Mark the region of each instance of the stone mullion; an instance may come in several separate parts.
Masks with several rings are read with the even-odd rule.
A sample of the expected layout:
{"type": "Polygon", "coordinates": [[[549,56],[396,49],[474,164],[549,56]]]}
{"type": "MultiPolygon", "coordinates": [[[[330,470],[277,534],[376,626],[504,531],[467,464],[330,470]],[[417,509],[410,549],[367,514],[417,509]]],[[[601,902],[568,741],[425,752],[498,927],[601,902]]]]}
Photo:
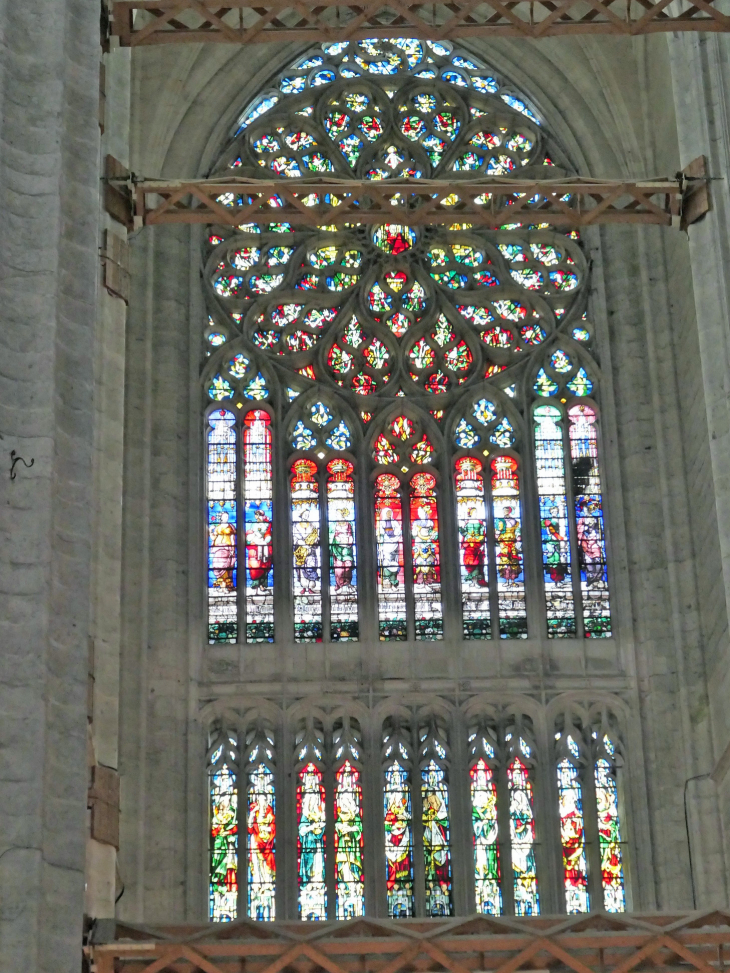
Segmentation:
{"type": "Polygon", "coordinates": [[[277,778],[277,915],[284,919],[294,920],[298,918],[297,848],[296,793],[297,780],[296,769],[297,763],[294,748],[294,734],[287,711],[283,708],[280,758],[277,762],[278,771],[277,778]]]}
{"type": "Polygon", "coordinates": [[[330,579],[330,561],[328,515],[327,480],[328,478],[324,464],[318,464],[317,481],[319,489],[319,500],[320,520],[319,524],[320,554],[321,602],[322,636],[322,642],[331,642],[330,579]]]}
{"type": "Polygon", "coordinates": [[[415,642],[415,606],[414,583],[413,549],[411,529],[410,498],[410,486],[401,482],[400,491],[402,519],[401,524],[401,531],[403,543],[404,577],[405,588],[407,641],[415,642]]]}
{"type": "Polygon", "coordinates": [[[537,483],[537,466],[535,448],[535,423],[533,412],[536,403],[532,401],[528,406],[526,412],[526,424],[527,428],[525,448],[521,453],[519,470],[520,474],[523,556],[528,637],[538,637],[542,643],[547,639],[546,601],[544,582],[544,574],[540,519],[539,497],[537,483]]]}
{"type": "Polygon", "coordinates": [[[335,843],[334,839],[335,831],[334,823],[335,817],[335,775],[332,760],[332,732],[329,728],[324,731],[328,736],[325,754],[326,763],[323,772],[323,782],[325,790],[325,875],[327,895],[327,907],[326,914],[328,919],[337,919],[335,843]]]}
{"type": "Polygon", "coordinates": [[[411,742],[413,757],[410,776],[411,788],[413,847],[413,874],[414,882],[413,911],[415,917],[425,917],[425,866],[424,859],[420,756],[418,719],[414,713],[411,729],[411,742]]]}
{"type": "Polygon", "coordinates": [[[383,828],[383,796],[382,773],[379,756],[380,750],[380,729],[379,724],[372,722],[372,711],[369,725],[363,727],[363,760],[362,767],[363,801],[364,866],[365,878],[365,915],[377,917],[386,917],[384,849],[383,828]]]}

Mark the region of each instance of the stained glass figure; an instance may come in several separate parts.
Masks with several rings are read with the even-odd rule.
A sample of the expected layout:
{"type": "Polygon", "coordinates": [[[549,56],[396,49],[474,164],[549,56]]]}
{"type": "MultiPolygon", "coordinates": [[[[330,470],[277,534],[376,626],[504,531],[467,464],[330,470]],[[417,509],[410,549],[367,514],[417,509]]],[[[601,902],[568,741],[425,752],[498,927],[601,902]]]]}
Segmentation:
{"type": "Polygon", "coordinates": [[[451,871],[448,790],[445,777],[445,771],[432,760],[422,772],[422,802],[423,836],[426,891],[426,914],[430,916],[443,916],[452,914],[451,897],[451,871]]]}
{"type": "Polygon", "coordinates": [[[275,920],[276,857],[275,845],[276,825],[274,774],[265,762],[260,762],[248,774],[248,812],[247,821],[248,843],[248,916],[254,920],[275,920]]]}
{"type": "Polygon", "coordinates": [[[626,901],[617,785],[613,758],[615,751],[614,745],[608,736],[604,736],[603,743],[605,754],[598,757],[595,764],[595,782],[599,840],[604,907],[607,912],[618,913],[626,911],[626,901]]]}
{"type": "Polygon", "coordinates": [[[208,639],[210,643],[227,642],[236,643],[238,635],[237,608],[237,557],[236,446],[235,415],[230,411],[219,409],[211,413],[209,418],[207,491],[208,509],[207,531],[208,537],[208,639]]]}
{"type": "Polygon", "coordinates": [[[576,624],[572,580],[562,421],[562,412],[557,406],[543,405],[535,408],[535,449],[540,516],[543,568],[548,634],[550,638],[576,636],[576,624]]]}
{"type": "Polygon", "coordinates": [[[295,461],[292,467],[291,502],[293,553],[293,568],[292,577],[294,608],[294,635],[297,642],[322,642],[321,559],[319,487],[316,464],[309,460],[301,459],[295,461]]]}
{"type": "Polygon", "coordinates": [[[520,488],[517,462],[512,456],[496,456],[491,462],[492,475],[491,479],[492,501],[496,551],[496,565],[500,638],[527,638],[527,621],[522,536],[520,488]]]}
{"type": "Polygon", "coordinates": [[[385,768],[384,807],[386,880],[388,915],[394,919],[413,916],[413,860],[411,791],[409,772],[397,758],[385,768]]]}
{"type": "Polygon", "coordinates": [[[246,598],[246,639],[248,643],[267,641],[271,642],[274,638],[272,521],[273,516],[272,445],[270,414],[262,410],[252,410],[243,419],[243,492],[245,519],[246,598]]]}
{"type": "Polygon", "coordinates": [[[481,758],[470,768],[471,792],[471,805],[475,867],[475,886],[476,912],[499,916],[502,912],[501,873],[498,840],[497,792],[493,769],[481,758]]]}
{"type": "Polygon", "coordinates": [[[382,474],[375,480],[375,528],[377,551],[377,582],[379,629],[380,640],[405,640],[407,636],[402,507],[399,479],[391,474],[382,474]]]}
{"type": "Polygon", "coordinates": [[[342,459],[335,459],[328,463],[327,497],[330,579],[330,636],[333,641],[355,641],[358,637],[357,564],[353,463],[342,459]]]}
{"type": "Polygon", "coordinates": [[[583,402],[568,408],[572,480],[576,519],[576,537],[578,548],[584,629],[586,637],[606,637],[611,635],[611,619],[608,584],[602,497],[597,438],[597,417],[594,407],[583,402]]]}
{"type": "Polygon", "coordinates": [[[227,742],[223,742],[212,755],[209,776],[210,853],[209,912],[210,920],[218,922],[234,921],[237,917],[238,879],[238,798],[236,772],[227,759],[229,752],[227,742]]]}
{"type": "Polygon", "coordinates": [[[510,806],[510,829],[515,908],[515,916],[537,915],[540,911],[534,846],[535,844],[535,828],[533,804],[533,790],[527,766],[517,755],[509,765],[507,771],[510,806]]]}
{"type": "Polygon", "coordinates": [[[296,800],[297,818],[297,838],[299,913],[300,918],[305,921],[325,920],[327,916],[327,894],[325,868],[326,856],[325,842],[326,808],[322,771],[310,760],[299,772],[296,800]]]}
{"type": "Polygon", "coordinates": [[[334,833],[336,909],[338,919],[350,919],[364,914],[363,830],[362,793],[359,770],[347,760],[335,773],[334,833]]]}
{"type": "Polygon", "coordinates": [[[416,473],[410,481],[410,527],[412,551],[414,608],[415,612],[415,636],[417,640],[435,640],[443,638],[443,615],[441,601],[441,588],[439,526],[435,477],[427,473],[416,473]]]}
{"type": "Polygon", "coordinates": [[[456,461],[455,485],[459,539],[463,636],[467,639],[491,638],[488,571],[487,511],[481,461],[472,457],[464,457],[456,461]]]}
{"type": "Polygon", "coordinates": [[[569,754],[558,762],[557,773],[565,900],[567,914],[585,913],[589,911],[589,902],[582,787],[578,765],[580,754],[578,744],[568,735],[565,742],[569,754]]]}

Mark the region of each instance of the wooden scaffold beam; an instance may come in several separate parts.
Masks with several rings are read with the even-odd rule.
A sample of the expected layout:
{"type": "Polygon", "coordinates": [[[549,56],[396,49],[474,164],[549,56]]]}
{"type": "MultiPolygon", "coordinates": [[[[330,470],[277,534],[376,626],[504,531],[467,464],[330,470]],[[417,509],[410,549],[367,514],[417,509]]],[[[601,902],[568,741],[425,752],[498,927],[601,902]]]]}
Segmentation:
{"type": "MultiPolygon", "coordinates": [[[[276,221],[298,226],[399,223],[415,226],[463,223],[493,228],[513,224],[573,228],[615,223],[681,225],[683,200],[690,191],[683,178],[636,181],[603,180],[574,177],[558,179],[525,179],[501,177],[471,182],[450,180],[384,181],[351,180],[310,182],[286,180],[262,180],[228,176],[196,180],[142,180],[117,189],[126,190],[130,204],[134,198],[134,226],[169,224],[218,224],[236,226],[252,223],[276,221]]],[[[693,220],[704,214],[693,207],[693,220]]]]}
{"type": "Polygon", "coordinates": [[[274,42],[298,43],[410,36],[425,40],[519,37],[535,38],[581,34],[633,35],[675,31],[730,31],[730,18],[726,0],[643,0],[450,0],[444,4],[415,0],[319,0],[315,3],[298,0],[114,0],[112,10],[112,31],[124,46],[175,43],[213,42],[243,44],[274,42]]]}

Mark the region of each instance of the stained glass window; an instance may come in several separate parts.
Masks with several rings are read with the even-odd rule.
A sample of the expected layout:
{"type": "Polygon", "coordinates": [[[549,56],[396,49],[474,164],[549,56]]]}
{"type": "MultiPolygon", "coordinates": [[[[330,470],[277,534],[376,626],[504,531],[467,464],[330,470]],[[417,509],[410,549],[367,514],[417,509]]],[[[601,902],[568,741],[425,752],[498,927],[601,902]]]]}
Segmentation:
{"type": "Polygon", "coordinates": [[[310,460],[298,459],[292,465],[291,500],[293,562],[294,635],[297,642],[318,642],[322,640],[322,605],[319,483],[316,464],[310,460]]]}
{"type": "Polygon", "coordinates": [[[492,472],[491,483],[496,552],[496,571],[500,638],[525,638],[527,634],[527,624],[519,475],[517,461],[511,456],[496,456],[490,463],[492,472]]]}
{"type": "MultiPolygon", "coordinates": [[[[475,873],[475,895],[477,912],[493,915],[502,914],[501,872],[498,840],[497,791],[494,772],[484,758],[480,757],[470,770],[471,802],[475,873]]],[[[493,752],[491,746],[485,741],[486,746],[493,752]]]]}
{"type": "Polygon", "coordinates": [[[249,742],[247,774],[248,778],[247,835],[248,868],[247,877],[248,916],[253,919],[270,921],[276,919],[275,902],[276,880],[276,809],[273,737],[260,726],[249,742]]]}
{"type": "Polygon", "coordinates": [[[404,640],[407,636],[402,507],[399,479],[391,474],[382,474],[375,480],[375,525],[377,552],[377,580],[379,631],[381,639],[394,640],[404,640]]]}
{"type": "Polygon", "coordinates": [[[310,760],[299,770],[296,802],[299,905],[299,917],[306,921],[327,919],[327,893],[325,869],[326,858],[325,843],[326,805],[322,771],[310,760]]]}
{"type": "Polygon", "coordinates": [[[209,418],[207,495],[208,499],[208,642],[236,642],[238,634],[237,609],[237,555],[236,444],[235,415],[228,410],[220,409],[211,413],[209,418]]]}
{"type": "Polygon", "coordinates": [[[446,916],[452,914],[451,893],[451,865],[449,811],[449,796],[445,770],[432,758],[422,770],[421,792],[424,859],[426,891],[426,914],[430,916],[446,916]]]}
{"type": "MultiPolygon", "coordinates": [[[[524,758],[531,749],[524,741],[519,739],[520,753],[513,757],[507,769],[509,801],[511,849],[515,911],[516,916],[538,915],[540,911],[535,854],[535,828],[533,788],[529,770],[524,758]]],[[[508,742],[512,737],[508,734],[508,742]]]]}
{"type": "Polygon", "coordinates": [[[245,515],[246,599],[246,642],[274,641],[272,522],[273,514],[272,450],[271,421],[269,414],[262,410],[251,410],[243,418],[243,494],[245,515]]]}
{"type": "Polygon", "coordinates": [[[439,526],[435,477],[427,473],[418,473],[413,476],[410,486],[410,527],[412,547],[413,582],[415,618],[415,636],[417,640],[430,640],[443,638],[443,622],[441,602],[441,588],[439,526]]]}
{"type": "Polygon", "coordinates": [[[460,557],[463,637],[467,639],[489,638],[491,634],[488,571],[488,538],[487,511],[481,461],[471,457],[464,457],[456,461],[456,474],[455,478],[460,557]]]}
{"type": "Polygon", "coordinates": [[[534,408],[537,481],[540,512],[541,540],[548,637],[575,636],[576,625],[572,583],[570,543],[566,484],[565,457],[563,439],[562,413],[558,406],[542,405],[534,408]]]}
{"type": "Polygon", "coordinates": [[[607,912],[617,913],[626,911],[626,893],[625,889],[621,831],[615,761],[616,754],[614,742],[604,734],[598,758],[595,763],[595,782],[601,873],[604,907],[607,912]]]}
{"type": "Polygon", "coordinates": [[[348,759],[335,772],[334,837],[336,884],[337,919],[347,919],[364,914],[363,830],[362,793],[359,770],[348,759]]]}
{"type": "Polygon", "coordinates": [[[327,497],[327,508],[329,543],[330,581],[330,634],[333,641],[349,641],[358,639],[357,561],[353,464],[343,459],[335,459],[328,462],[327,497]]]}
{"type": "Polygon", "coordinates": [[[565,756],[558,762],[557,773],[565,900],[566,910],[569,914],[589,912],[589,901],[582,786],[579,767],[580,751],[577,743],[569,733],[565,738],[565,756]]]}
{"type": "Polygon", "coordinates": [[[412,806],[409,750],[397,727],[386,732],[384,744],[384,813],[386,880],[388,915],[393,918],[412,917],[414,904],[412,806]]]}
{"type": "Polygon", "coordinates": [[[238,800],[235,737],[219,736],[210,758],[209,778],[210,850],[209,912],[210,920],[218,922],[231,921],[237,918],[238,886],[238,800]]]}
{"type": "Polygon", "coordinates": [[[603,637],[611,634],[611,626],[600,471],[599,470],[597,436],[597,416],[594,408],[586,403],[577,403],[568,409],[572,478],[576,520],[576,535],[580,573],[584,631],[587,637],[603,637]]]}

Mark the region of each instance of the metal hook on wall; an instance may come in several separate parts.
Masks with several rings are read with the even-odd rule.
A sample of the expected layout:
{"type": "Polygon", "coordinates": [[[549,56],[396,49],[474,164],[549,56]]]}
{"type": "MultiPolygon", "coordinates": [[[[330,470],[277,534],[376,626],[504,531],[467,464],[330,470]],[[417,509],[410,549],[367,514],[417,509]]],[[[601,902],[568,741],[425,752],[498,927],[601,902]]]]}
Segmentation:
{"type": "Polygon", "coordinates": [[[10,479],[12,480],[16,479],[17,475],[15,469],[17,462],[22,462],[26,468],[30,469],[34,464],[34,458],[31,458],[30,462],[28,462],[21,456],[17,454],[15,450],[12,450],[10,456],[11,456],[10,479]]]}

